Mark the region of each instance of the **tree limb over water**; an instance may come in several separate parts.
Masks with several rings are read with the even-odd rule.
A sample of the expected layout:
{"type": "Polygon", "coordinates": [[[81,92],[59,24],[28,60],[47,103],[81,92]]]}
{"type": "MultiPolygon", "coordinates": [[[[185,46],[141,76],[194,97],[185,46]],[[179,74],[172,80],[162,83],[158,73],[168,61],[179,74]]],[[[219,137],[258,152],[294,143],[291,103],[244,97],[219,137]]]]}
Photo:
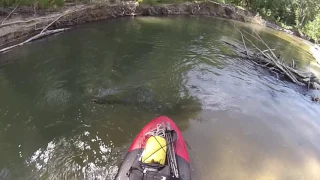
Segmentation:
{"type": "MultiPolygon", "coordinates": [[[[318,78],[311,72],[307,72],[300,70],[296,69],[295,65],[295,61],[293,59],[291,65],[284,63],[280,56],[276,56],[274,52],[275,49],[271,49],[265,41],[255,32],[252,34],[244,30],[240,30],[233,24],[234,26],[240,34],[243,42],[238,41],[234,41],[229,39],[223,39],[222,41],[229,46],[233,48],[233,49],[240,57],[251,60],[255,65],[260,66],[267,69],[275,74],[278,78],[283,77],[298,85],[307,87],[308,89],[311,88],[319,90],[320,82],[318,78]],[[263,45],[263,49],[258,47],[259,46],[250,39],[254,39],[263,45]],[[249,50],[248,45],[252,46],[254,48],[249,50]]],[[[312,99],[318,99],[317,97],[312,99]]]]}
{"type": "Polygon", "coordinates": [[[50,30],[48,30],[48,28],[58,21],[61,18],[72,12],[71,10],[71,12],[67,12],[61,15],[60,15],[50,23],[44,27],[42,29],[40,33],[22,42],[2,49],[0,49],[0,53],[7,51],[16,47],[21,46],[32,41],[42,38],[49,35],[62,32],[67,30],[70,28],[65,28],[50,30]]]}

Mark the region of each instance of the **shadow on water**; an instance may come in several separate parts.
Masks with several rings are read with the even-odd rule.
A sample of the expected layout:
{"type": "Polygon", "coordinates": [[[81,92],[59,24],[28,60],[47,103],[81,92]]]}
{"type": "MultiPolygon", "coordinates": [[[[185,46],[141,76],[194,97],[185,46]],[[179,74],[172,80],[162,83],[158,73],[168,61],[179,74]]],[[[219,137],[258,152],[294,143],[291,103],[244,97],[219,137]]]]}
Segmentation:
{"type": "MultiPolygon", "coordinates": [[[[186,17],[170,18],[149,18],[117,19],[84,25],[63,34],[43,39],[5,54],[1,54],[0,58],[12,62],[4,65],[0,69],[0,177],[10,179],[112,179],[115,175],[119,164],[132,140],[142,127],[153,118],[160,115],[167,115],[176,122],[187,140],[195,179],[276,179],[311,179],[318,176],[320,147],[317,142],[319,138],[319,124],[315,120],[319,115],[319,108],[302,95],[299,88],[287,82],[277,81],[276,78],[246,61],[236,58],[231,50],[220,41],[222,37],[241,38],[228,21],[219,19],[186,17]],[[96,103],[91,102],[93,97],[96,103]]],[[[262,31],[262,35],[270,39],[275,47],[282,47],[288,43],[262,31]]]]}
{"type": "MultiPolygon", "coordinates": [[[[89,100],[97,104],[108,106],[122,106],[133,109],[137,111],[150,112],[158,116],[164,115],[169,116],[175,116],[180,117],[183,115],[187,115],[184,117],[191,117],[197,112],[201,110],[201,104],[193,97],[188,96],[186,97],[172,97],[164,102],[161,102],[160,96],[157,98],[155,93],[150,89],[146,89],[142,87],[132,89],[128,88],[124,90],[115,94],[111,94],[100,97],[95,97],[89,100]]],[[[107,94],[111,90],[104,90],[103,94],[107,94]]],[[[110,92],[115,92],[114,90],[110,92]]]]}

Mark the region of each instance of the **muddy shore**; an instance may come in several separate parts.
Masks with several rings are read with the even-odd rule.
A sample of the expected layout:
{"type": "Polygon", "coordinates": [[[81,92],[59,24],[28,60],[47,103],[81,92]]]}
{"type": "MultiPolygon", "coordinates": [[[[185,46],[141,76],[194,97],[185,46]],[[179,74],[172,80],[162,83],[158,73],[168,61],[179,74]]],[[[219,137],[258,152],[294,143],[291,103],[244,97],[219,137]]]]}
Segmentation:
{"type": "Polygon", "coordinates": [[[0,26],[0,49],[20,43],[31,37],[32,37],[40,33],[45,27],[49,26],[48,30],[71,27],[75,25],[82,24],[88,22],[123,16],[150,16],[173,15],[199,15],[219,17],[258,24],[266,25],[266,22],[259,16],[255,16],[251,13],[231,5],[220,4],[212,1],[175,4],[164,4],[152,5],[141,4],[131,1],[114,4],[106,3],[76,4],[70,5],[55,11],[40,11],[34,12],[33,8],[22,8],[18,10],[13,14],[7,20],[3,21],[7,16],[5,13],[0,16],[0,22],[3,22],[0,26]]]}

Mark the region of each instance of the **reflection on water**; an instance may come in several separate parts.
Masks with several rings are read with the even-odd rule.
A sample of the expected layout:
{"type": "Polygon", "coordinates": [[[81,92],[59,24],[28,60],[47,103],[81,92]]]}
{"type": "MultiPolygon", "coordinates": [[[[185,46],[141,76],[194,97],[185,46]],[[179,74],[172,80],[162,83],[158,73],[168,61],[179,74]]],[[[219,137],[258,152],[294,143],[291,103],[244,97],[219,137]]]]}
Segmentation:
{"type": "MultiPolygon", "coordinates": [[[[260,180],[271,179],[291,180],[298,179],[316,180],[320,175],[320,145],[317,141],[320,137],[320,126],[317,119],[320,113],[319,105],[312,103],[308,97],[303,96],[304,90],[287,82],[280,81],[264,70],[243,59],[236,58],[233,52],[221,42],[222,38],[241,38],[228,21],[218,19],[185,17],[175,18],[144,18],[120,19],[82,26],[64,34],[50,37],[1,55],[0,58],[13,62],[0,67],[0,179],[113,179],[124,155],[134,137],[149,120],[160,115],[167,115],[175,121],[183,132],[188,145],[193,171],[193,179],[256,179],[260,180]],[[89,101],[95,97],[105,103],[96,104],[89,101]]],[[[262,29],[256,29],[266,41],[276,48],[284,51],[283,55],[289,59],[293,57],[304,57],[298,65],[303,68],[309,63],[305,52],[299,47],[289,43],[286,38],[280,39],[262,29]]],[[[248,25],[236,24],[249,31],[248,25]]]]}

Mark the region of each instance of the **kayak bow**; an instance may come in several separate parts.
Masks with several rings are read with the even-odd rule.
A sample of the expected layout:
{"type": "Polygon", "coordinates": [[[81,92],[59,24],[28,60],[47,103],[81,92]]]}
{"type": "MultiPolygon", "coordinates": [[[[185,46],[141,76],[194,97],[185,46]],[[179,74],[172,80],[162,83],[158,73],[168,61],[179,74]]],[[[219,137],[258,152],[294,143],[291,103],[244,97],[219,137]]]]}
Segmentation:
{"type": "Polygon", "coordinates": [[[189,158],[184,139],[180,131],[174,122],[166,116],[163,116],[156,118],[147,124],[138,134],[132,143],[120,167],[115,180],[169,180],[173,179],[178,180],[191,180],[190,171],[191,173],[189,158]]]}

